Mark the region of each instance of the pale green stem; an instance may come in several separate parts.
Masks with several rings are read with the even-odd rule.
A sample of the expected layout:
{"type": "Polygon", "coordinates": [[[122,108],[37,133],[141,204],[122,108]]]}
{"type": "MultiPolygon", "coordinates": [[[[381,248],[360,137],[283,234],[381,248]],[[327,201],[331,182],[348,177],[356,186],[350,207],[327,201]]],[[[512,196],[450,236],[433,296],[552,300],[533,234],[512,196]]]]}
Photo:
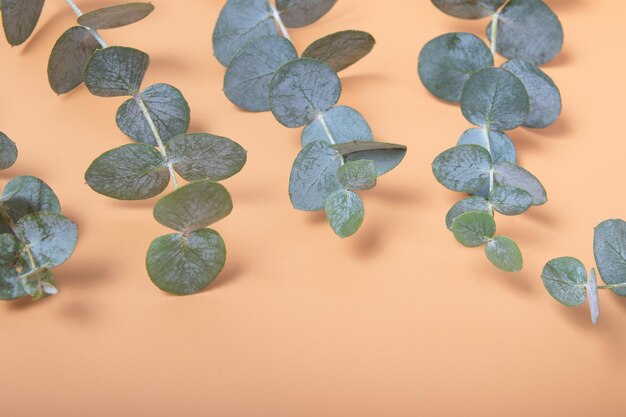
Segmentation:
{"type": "MultiPolygon", "coordinates": [[[[104,40],[96,30],[88,27],[85,27],[92,35],[98,42],[101,46],[102,48],[106,48],[107,46],[106,42],[104,40]]],[[[82,12],[76,5],[72,0],[65,0],[66,2],[77,16],[78,17],[82,16],[83,14],[82,12]]]]}
{"type": "MultiPolygon", "coordinates": [[[[491,151],[489,133],[488,127],[483,129],[486,141],[485,140],[486,146],[486,148],[490,155],[491,155],[491,151]]],[[[492,168],[489,172],[489,177],[490,175],[489,182],[489,193],[493,190],[494,184],[494,173],[492,168]]]]}
{"type": "Polygon", "coordinates": [[[270,5],[271,11],[271,15],[279,27],[279,28],[283,35],[287,40],[291,41],[291,39],[287,29],[283,22],[281,17],[280,16],[279,12],[274,6],[270,5]]]}
{"type": "Polygon", "coordinates": [[[497,12],[492,15],[492,21],[491,42],[491,52],[495,60],[497,49],[497,38],[498,30],[499,12],[497,12]]]}
{"type": "Polygon", "coordinates": [[[598,289],[611,289],[626,288],[626,283],[621,283],[619,284],[601,285],[597,286],[598,289]]]}
{"type": "MultiPolygon", "coordinates": [[[[331,144],[335,146],[336,142],[330,130],[322,113],[319,113],[318,117],[317,118],[318,120],[321,124],[331,144]]],[[[342,156],[341,161],[341,165],[345,164],[344,158],[342,156]]]]}

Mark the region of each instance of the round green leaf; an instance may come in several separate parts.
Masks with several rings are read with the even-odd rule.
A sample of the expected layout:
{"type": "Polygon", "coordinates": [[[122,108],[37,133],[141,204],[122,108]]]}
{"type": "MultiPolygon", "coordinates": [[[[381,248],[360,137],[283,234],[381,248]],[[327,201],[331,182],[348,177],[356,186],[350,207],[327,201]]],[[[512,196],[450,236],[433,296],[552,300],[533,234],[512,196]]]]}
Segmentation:
{"type": "Polygon", "coordinates": [[[407,151],[407,146],[389,143],[368,141],[352,141],[354,142],[340,143],[331,146],[341,153],[346,161],[369,160],[373,161],[376,167],[379,176],[388,172],[394,168],[402,161],[405,156],[407,151]]]}
{"type": "Polygon", "coordinates": [[[467,212],[455,218],[452,224],[451,230],[458,242],[467,247],[475,247],[483,244],[494,237],[496,229],[496,224],[492,215],[483,211],[478,212],[467,212]]]}
{"type": "Polygon", "coordinates": [[[166,162],[160,152],[148,145],[142,144],[127,144],[104,153],[91,164],[85,175],[86,182],[96,192],[119,200],[138,200],[150,198],[161,193],[167,186],[170,180],[170,175],[168,171],[166,162]]]}
{"type": "Polygon", "coordinates": [[[424,85],[432,94],[441,99],[456,102],[460,101],[463,87],[472,74],[482,69],[493,66],[494,62],[490,49],[481,39],[470,33],[448,33],[440,36],[428,42],[421,50],[418,61],[418,72],[420,79],[424,85]]]}
{"type": "Polygon", "coordinates": [[[345,30],[328,35],[315,41],[305,49],[302,55],[303,58],[310,58],[319,60],[330,66],[334,71],[338,72],[352,65],[367,55],[373,48],[376,42],[373,36],[367,32],[355,30],[345,30]]]}
{"type": "Polygon", "coordinates": [[[595,269],[592,268],[591,271],[589,280],[586,285],[586,289],[589,299],[589,304],[592,323],[596,324],[598,320],[600,312],[599,306],[599,302],[597,282],[595,269]]]}
{"type": "Polygon", "coordinates": [[[149,64],[149,56],[145,53],[136,49],[124,47],[115,46],[97,50],[91,57],[86,65],[84,73],[84,80],[87,87],[91,93],[97,96],[107,97],[118,96],[131,96],[138,92],[149,64]]]}
{"type": "Polygon", "coordinates": [[[2,0],[0,3],[0,9],[2,16],[3,27],[7,41],[13,46],[19,45],[26,41],[33,31],[39,19],[44,4],[44,0],[2,0]]]}
{"type": "Polygon", "coordinates": [[[533,200],[531,195],[527,192],[521,189],[507,185],[496,185],[489,195],[489,200],[495,210],[504,215],[518,215],[528,210],[532,205],[533,200]]]}
{"type": "Polygon", "coordinates": [[[577,259],[570,257],[561,257],[549,261],[545,266],[541,275],[545,287],[552,297],[561,303],[567,306],[577,306],[583,304],[586,298],[586,292],[585,287],[587,279],[587,274],[584,265],[577,259]]]}
{"type": "MultiPolygon", "coordinates": [[[[8,182],[4,189],[1,205],[3,209],[9,216],[14,223],[27,214],[34,213],[42,211],[47,212],[59,213],[61,209],[58,199],[53,191],[46,183],[39,179],[31,176],[19,176],[8,182]]],[[[0,220],[0,233],[12,233],[10,226],[6,224],[4,220],[0,220]]]]}
{"type": "Polygon", "coordinates": [[[293,28],[305,26],[315,22],[323,16],[333,7],[337,0],[309,0],[305,1],[299,0],[276,0],[276,6],[285,25],[293,28]]]}
{"type": "Polygon", "coordinates": [[[373,188],[376,184],[377,180],[377,170],[374,162],[370,160],[348,161],[338,169],[337,176],[340,184],[349,190],[364,190],[373,188]]]}
{"type": "MultiPolygon", "coordinates": [[[[507,58],[523,60],[535,65],[542,65],[553,59],[561,50],[563,43],[563,28],[558,18],[550,8],[541,0],[510,0],[499,14],[496,45],[497,51],[507,58]]],[[[492,25],[491,22],[487,29],[487,35],[491,39],[492,25]]]]}
{"type": "Polygon", "coordinates": [[[499,7],[503,4],[505,0],[432,0],[433,4],[443,12],[454,17],[465,19],[477,19],[491,15],[497,11],[499,7]]]}
{"type": "Polygon", "coordinates": [[[77,241],[78,235],[77,226],[69,219],[57,213],[40,212],[30,214],[21,218],[16,225],[16,232],[18,239],[29,246],[32,254],[39,266],[50,268],[57,266],[65,262],[73,252],[77,241]]]}
{"type": "Polygon", "coordinates": [[[180,295],[186,295],[196,293],[207,287],[220,273],[225,263],[226,251],[224,243],[221,237],[216,231],[209,229],[201,229],[186,236],[177,233],[163,236],[156,239],[151,243],[147,254],[146,263],[148,274],[155,285],[164,291],[180,295]]]}
{"type": "Polygon", "coordinates": [[[272,35],[278,35],[278,29],[272,17],[272,12],[268,0],[228,0],[222,9],[218,18],[212,37],[213,48],[215,56],[222,65],[227,66],[242,47],[252,40],[263,36],[272,35]]]}
{"type": "Polygon", "coordinates": [[[297,59],[298,55],[292,43],[288,40],[280,36],[264,36],[247,43],[229,63],[224,80],[224,91],[227,97],[237,106],[248,111],[265,111],[270,110],[269,90],[272,78],[278,69],[287,62],[297,59]]]}
{"type": "Polygon", "coordinates": [[[437,156],[432,165],[432,169],[435,176],[438,181],[447,188],[454,191],[465,192],[471,194],[478,194],[489,184],[492,165],[491,157],[486,149],[477,145],[459,145],[444,152],[437,156]]]}
{"type": "Polygon", "coordinates": [[[316,60],[304,58],[292,61],[282,66],[275,74],[270,85],[270,104],[272,112],[278,121],[285,126],[294,128],[302,126],[316,119],[318,115],[332,108],[337,102],[341,93],[341,83],[337,75],[328,65],[316,60]]]}
{"type": "Polygon", "coordinates": [[[517,188],[525,191],[531,195],[533,205],[541,205],[547,203],[547,196],[545,188],[533,174],[521,167],[507,162],[502,162],[495,165],[494,170],[494,178],[496,185],[505,185],[517,188]]]}
{"type": "MultiPolygon", "coordinates": [[[[604,221],[597,226],[594,231],[594,253],[597,266],[602,279],[607,285],[626,284],[626,222],[618,219],[604,221]]],[[[612,291],[621,296],[626,296],[626,288],[613,288],[612,291]]]]}
{"type": "Polygon", "coordinates": [[[470,196],[456,203],[451,207],[446,216],[446,225],[448,229],[452,228],[453,221],[459,216],[468,212],[484,212],[493,217],[493,209],[490,203],[482,197],[478,196],[470,196]]]}
{"type": "Polygon", "coordinates": [[[323,209],[328,195],[342,188],[336,174],[343,161],[341,154],[332,148],[327,142],[317,141],[311,143],[304,147],[295,160],[292,169],[289,182],[289,196],[295,209],[307,211],[315,211],[323,209]]]}
{"type": "Polygon", "coordinates": [[[28,295],[22,284],[16,269],[0,266],[0,300],[13,300],[28,295]]]}
{"type": "Polygon", "coordinates": [[[461,97],[461,107],[463,114],[467,120],[476,125],[491,130],[510,130],[524,123],[528,115],[529,107],[529,98],[523,83],[513,74],[505,70],[497,68],[486,68],[473,74],[464,85],[461,97]]]}
{"type": "Polygon", "coordinates": [[[489,131],[483,128],[470,128],[464,132],[457,142],[458,145],[478,145],[488,150],[491,156],[493,163],[496,164],[502,161],[516,163],[517,157],[516,151],[513,143],[511,140],[505,133],[497,131],[489,131]]]}
{"type": "Polygon", "coordinates": [[[231,197],[225,187],[220,184],[207,180],[201,180],[186,185],[161,198],[154,207],[154,217],[161,224],[185,234],[192,232],[210,225],[224,218],[231,212],[233,207],[231,197]]]}
{"type": "MultiPolygon", "coordinates": [[[[190,123],[190,111],[188,103],[178,89],[168,84],[155,84],[144,90],[140,95],[156,127],[162,142],[166,143],[175,136],[186,132],[190,123]]],[[[148,144],[157,147],[157,141],[141,109],[137,96],[124,102],[117,111],[116,119],[118,127],[127,135],[136,141],[148,144]]]]}
{"type": "Polygon", "coordinates": [[[83,26],[98,30],[115,28],[125,26],[141,20],[148,16],[154,9],[153,5],[149,3],[144,3],[135,2],[112,6],[94,10],[84,14],[78,18],[78,23],[83,26]]]}
{"type": "Polygon", "coordinates": [[[80,85],[83,81],[83,72],[87,62],[96,50],[100,48],[100,44],[86,28],[78,26],[70,28],[64,32],[54,45],[48,63],[48,78],[51,88],[58,94],[63,94],[68,92],[80,85]]]}
{"type": "Polygon", "coordinates": [[[14,142],[7,136],[4,133],[0,132],[0,169],[6,169],[10,167],[14,164],[16,160],[18,155],[18,151],[16,146],[14,142]]]}
{"type": "Polygon", "coordinates": [[[485,253],[490,262],[499,269],[508,272],[517,272],[521,270],[523,265],[522,255],[518,246],[514,241],[506,237],[498,236],[488,241],[485,247],[485,253]]]}
{"type": "Polygon", "coordinates": [[[359,196],[353,192],[348,190],[337,190],[328,196],[325,203],[325,209],[328,220],[333,230],[339,237],[344,238],[351,236],[359,229],[364,219],[364,206],[359,196]]]}
{"type": "Polygon", "coordinates": [[[219,181],[231,177],[240,171],[246,163],[247,153],[238,143],[226,138],[203,133],[185,134],[177,136],[168,143],[167,148],[168,157],[174,168],[186,181],[194,181],[204,179],[219,181]]]}
{"type": "Polygon", "coordinates": [[[528,116],[524,123],[525,126],[535,128],[544,128],[554,123],[561,113],[562,107],[561,96],[559,90],[550,77],[538,68],[529,63],[517,60],[512,60],[505,63],[502,68],[512,73],[522,81],[529,96],[530,103],[528,116]]]}
{"type": "Polygon", "coordinates": [[[371,129],[361,114],[353,108],[346,106],[337,106],[323,113],[322,115],[311,122],[303,129],[301,137],[303,147],[314,141],[324,141],[331,143],[325,128],[321,120],[323,118],[335,144],[336,143],[345,143],[355,141],[373,141],[374,139],[371,129]]]}

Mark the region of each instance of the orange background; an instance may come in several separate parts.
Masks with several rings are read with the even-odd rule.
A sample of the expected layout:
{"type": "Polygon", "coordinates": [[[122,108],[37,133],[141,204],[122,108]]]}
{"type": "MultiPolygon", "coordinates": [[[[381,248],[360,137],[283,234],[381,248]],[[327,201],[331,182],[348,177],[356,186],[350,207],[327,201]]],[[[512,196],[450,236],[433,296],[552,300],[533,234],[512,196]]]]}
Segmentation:
{"type": "MultiPolygon", "coordinates": [[[[192,107],[192,131],[205,131],[233,138],[249,150],[249,163],[240,174],[226,182],[236,204],[232,215],[216,225],[228,245],[227,268],[208,290],[196,296],[178,297],[164,294],[150,283],[143,263],[150,240],[168,231],[151,218],[153,202],[119,202],[96,194],[83,183],[83,172],[98,154],[128,142],[115,125],[115,111],[123,100],[92,97],[84,87],[59,98],[47,87],[47,57],[56,39],[75,19],[63,1],[48,1],[34,36],[22,47],[11,48],[0,41],[0,128],[17,142],[21,153],[17,165],[0,174],[3,184],[15,175],[32,174],[44,178],[59,194],[65,213],[80,224],[80,241],[73,258],[56,270],[61,294],[36,304],[25,300],[0,304],[0,414],[8,416],[359,416],[623,416],[626,387],[626,300],[602,291],[600,324],[592,327],[586,306],[574,309],[561,306],[546,293],[539,277],[544,263],[555,256],[578,256],[591,268],[593,226],[607,218],[625,216],[623,121],[626,86],[623,76],[626,2],[611,0],[548,0],[565,25],[566,43],[560,56],[544,68],[561,88],[565,112],[556,124],[545,130],[518,129],[512,132],[523,165],[537,175],[547,188],[550,202],[516,218],[498,217],[499,232],[518,241],[525,256],[525,269],[517,274],[500,273],[489,265],[481,251],[462,248],[445,228],[444,214],[458,196],[437,184],[429,166],[435,155],[451,146],[468,126],[458,107],[436,100],[423,88],[416,74],[416,55],[427,40],[446,32],[467,30],[482,34],[487,21],[463,21],[445,16],[425,0],[364,1],[343,0],[314,26],[290,31],[299,50],[322,35],[349,28],[371,31],[379,42],[370,56],[342,74],[344,92],[340,101],[363,112],[379,140],[408,144],[409,152],[401,167],[380,179],[377,189],[363,194],[367,213],[362,231],[346,241],[335,237],[322,215],[293,211],[287,193],[289,170],[299,148],[299,131],[282,127],[269,113],[250,114],[237,110],[221,93],[224,70],[212,56],[210,38],[222,0],[154,0],[156,12],[137,25],[101,33],[110,44],[132,46],[150,53],[152,60],[145,83],[168,82],[181,89],[192,107]]],[[[111,3],[106,1],[83,0],[77,2],[85,11],[111,3]]]]}

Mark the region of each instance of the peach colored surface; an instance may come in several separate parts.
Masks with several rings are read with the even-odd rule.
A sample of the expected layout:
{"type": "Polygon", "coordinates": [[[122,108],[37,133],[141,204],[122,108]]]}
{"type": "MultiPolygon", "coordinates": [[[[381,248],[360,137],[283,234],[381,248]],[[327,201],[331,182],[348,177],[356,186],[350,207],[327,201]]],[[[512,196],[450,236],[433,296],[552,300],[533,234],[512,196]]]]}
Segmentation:
{"type": "MultiPolygon", "coordinates": [[[[101,32],[110,43],[138,47],[153,57],[145,82],[169,82],[182,90],[192,107],[192,129],[232,137],[249,150],[249,162],[242,173],[226,182],[236,203],[232,215],[216,225],[228,246],[227,268],[210,289],[196,296],[177,297],[164,294],[151,284],[145,272],[144,255],[151,239],[167,231],[151,218],[153,202],[119,202],[96,194],[83,183],[83,172],[98,154],[128,142],[115,125],[115,110],[123,100],[92,97],[84,87],[59,98],[47,87],[46,64],[53,42],[75,19],[63,0],[49,0],[33,37],[22,47],[11,48],[0,41],[0,128],[18,143],[21,158],[13,168],[0,174],[2,185],[13,176],[27,173],[42,177],[59,193],[65,213],[80,224],[80,241],[74,256],[57,271],[61,294],[40,303],[18,301],[0,305],[0,414],[8,417],[55,416],[217,416],[310,417],[509,416],[620,417],[626,415],[626,300],[602,292],[600,324],[591,326],[586,307],[571,309],[558,305],[544,290],[539,275],[546,260],[561,255],[579,256],[591,268],[593,226],[609,217],[626,217],[624,120],[626,88],[623,76],[626,2],[611,0],[548,0],[562,20],[567,35],[563,52],[545,68],[564,93],[564,113],[556,124],[545,130],[518,129],[512,132],[523,165],[544,181],[550,202],[516,218],[498,218],[500,232],[517,239],[526,257],[523,273],[502,274],[489,265],[481,251],[462,248],[444,227],[444,213],[458,196],[435,183],[429,163],[469,126],[457,107],[436,100],[419,84],[415,58],[426,41],[447,31],[482,31],[487,21],[462,21],[444,16],[426,0],[361,1],[343,0],[317,24],[291,32],[299,50],[326,33],[351,28],[371,31],[379,42],[371,55],[342,74],[344,90],[340,103],[356,107],[366,116],[379,140],[406,143],[410,150],[402,166],[380,180],[378,188],[364,194],[367,213],[364,226],[357,236],[343,241],[335,237],[322,216],[292,210],[287,193],[289,170],[298,149],[299,131],[281,127],[270,114],[248,114],[236,109],[221,93],[224,70],[211,55],[211,33],[223,0],[153,0],[157,10],[148,19],[127,28],[101,32]]],[[[110,2],[83,0],[77,4],[87,11],[110,2]]]]}

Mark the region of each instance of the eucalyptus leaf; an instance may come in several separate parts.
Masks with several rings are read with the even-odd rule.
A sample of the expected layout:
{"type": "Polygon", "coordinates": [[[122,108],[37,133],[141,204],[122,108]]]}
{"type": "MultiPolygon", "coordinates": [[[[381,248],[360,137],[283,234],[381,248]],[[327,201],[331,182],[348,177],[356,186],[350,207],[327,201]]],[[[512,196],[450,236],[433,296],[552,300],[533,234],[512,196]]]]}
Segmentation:
{"type": "Polygon", "coordinates": [[[373,48],[376,42],[373,36],[367,32],[355,30],[345,30],[328,35],[315,41],[304,50],[302,57],[320,60],[330,66],[334,71],[338,72],[354,64],[367,55],[373,48]]]}
{"type": "Polygon", "coordinates": [[[2,0],[0,3],[0,10],[2,14],[3,27],[7,41],[13,46],[19,45],[26,41],[32,33],[39,19],[44,4],[44,0],[2,0]]]}
{"type": "MultiPolygon", "coordinates": [[[[58,198],[52,190],[46,183],[39,179],[31,176],[20,176],[13,179],[7,183],[3,191],[3,197],[8,197],[1,204],[3,209],[8,215],[12,222],[16,222],[25,215],[42,211],[47,212],[59,213],[61,209],[58,198]]],[[[11,228],[3,219],[0,223],[0,233],[12,233],[11,228]]]]}
{"type": "MultiPolygon", "coordinates": [[[[594,231],[594,253],[597,266],[602,279],[607,285],[615,285],[626,284],[626,221],[615,219],[604,221],[597,226],[594,231]]],[[[612,289],[617,295],[626,296],[626,287],[612,289]]]]}
{"type": "Polygon", "coordinates": [[[525,122],[528,116],[529,108],[529,98],[523,83],[513,74],[503,69],[497,68],[487,68],[472,74],[465,84],[461,96],[461,110],[466,119],[476,125],[491,130],[509,130],[519,126],[525,122]]]}
{"type": "MultiPolygon", "coordinates": [[[[497,51],[507,58],[523,60],[535,65],[542,65],[552,60],[560,51],[563,44],[563,28],[558,18],[550,8],[541,0],[510,0],[500,12],[498,17],[497,40],[496,47],[497,51]]],[[[492,31],[492,23],[487,27],[487,34],[491,39],[492,31]]]]}
{"type": "Polygon", "coordinates": [[[557,87],[550,77],[538,68],[529,63],[517,60],[511,60],[502,65],[502,68],[512,73],[522,81],[529,96],[530,104],[528,116],[524,123],[525,126],[535,128],[544,128],[550,125],[556,121],[560,114],[562,109],[561,95],[557,87]]]}
{"type": "Polygon", "coordinates": [[[351,191],[347,190],[337,190],[327,197],[325,204],[326,215],[331,226],[334,231],[339,237],[344,238],[351,236],[359,229],[364,219],[364,207],[362,201],[358,195],[351,191]]]}
{"type": "Polygon", "coordinates": [[[162,290],[173,294],[184,295],[196,293],[207,287],[220,273],[225,263],[226,251],[224,243],[221,237],[216,231],[209,229],[201,229],[186,236],[176,233],[163,236],[156,239],[151,243],[147,254],[146,263],[148,274],[155,285],[162,290]]]}
{"type": "Polygon", "coordinates": [[[115,46],[97,50],[91,57],[86,65],[84,73],[84,80],[87,87],[91,93],[97,96],[107,97],[118,96],[131,96],[138,92],[149,64],[149,56],[145,53],[139,50],[132,48],[115,46]]]}
{"type": "Polygon", "coordinates": [[[18,151],[16,146],[14,142],[7,136],[4,133],[0,132],[0,169],[6,169],[10,167],[14,164],[16,160],[18,155],[18,151]]]}
{"type": "Polygon", "coordinates": [[[154,10],[154,6],[150,3],[133,2],[131,3],[121,4],[103,8],[91,11],[84,14],[78,18],[78,24],[97,30],[116,28],[128,25],[144,19],[154,10]]]}
{"type": "Polygon", "coordinates": [[[570,257],[561,257],[549,261],[545,266],[541,275],[545,287],[552,297],[561,303],[567,306],[577,306],[583,304],[586,298],[586,291],[587,273],[583,264],[578,259],[570,257]]]}
{"type": "Polygon", "coordinates": [[[447,188],[454,191],[464,192],[472,194],[479,194],[485,187],[489,185],[492,162],[488,151],[483,147],[476,145],[459,145],[444,152],[437,156],[432,165],[432,169],[435,176],[438,181],[447,188]]]}
{"type": "Polygon", "coordinates": [[[459,101],[465,84],[472,74],[480,70],[494,65],[493,55],[485,43],[474,34],[461,32],[444,34],[428,42],[421,50],[418,61],[418,74],[425,87],[434,95],[440,99],[455,102],[459,101]]]}
{"type": "Polygon", "coordinates": [[[508,185],[525,191],[531,195],[533,205],[541,205],[547,203],[547,195],[544,187],[534,175],[522,167],[506,162],[502,162],[494,166],[494,180],[497,185],[508,185]]]}
{"type": "Polygon", "coordinates": [[[83,72],[87,62],[96,50],[100,48],[100,45],[87,28],[76,26],[70,28],[64,32],[54,45],[49,59],[47,72],[49,83],[54,92],[58,94],[63,94],[68,92],[80,85],[83,81],[83,72]]]}
{"type": "Polygon", "coordinates": [[[8,233],[0,234],[0,268],[7,267],[13,267],[20,255],[23,245],[20,241],[18,241],[14,235],[8,233]]]}
{"type": "Polygon", "coordinates": [[[461,215],[454,219],[451,230],[458,242],[467,247],[474,247],[479,246],[485,243],[489,240],[493,238],[496,230],[496,224],[493,216],[483,211],[477,212],[468,212],[461,215]]]}
{"type": "Polygon", "coordinates": [[[306,26],[316,21],[326,14],[335,4],[337,0],[276,0],[276,5],[285,26],[294,28],[306,26]]]}
{"type": "Polygon", "coordinates": [[[228,0],[222,9],[218,18],[212,37],[213,47],[215,56],[222,65],[227,66],[242,47],[252,40],[263,36],[272,35],[278,35],[278,29],[272,17],[272,11],[268,0],[228,0]]]}
{"type": "Polygon", "coordinates": [[[30,271],[26,274],[19,277],[25,291],[33,297],[33,302],[48,296],[57,294],[58,292],[54,275],[48,268],[37,268],[36,270],[30,271]]]}
{"type": "Polygon", "coordinates": [[[492,264],[501,270],[508,272],[517,272],[521,270],[523,266],[523,262],[522,255],[516,243],[509,238],[502,236],[498,236],[488,241],[485,247],[485,252],[487,257],[492,264]]]}
{"type": "Polygon", "coordinates": [[[301,135],[303,147],[314,141],[326,141],[331,143],[321,118],[322,118],[332,137],[333,143],[344,143],[356,141],[373,141],[374,139],[371,129],[361,114],[353,108],[346,106],[337,106],[325,112],[319,117],[310,122],[303,130],[301,135]]]}
{"type": "Polygon", "coordinates": [[[250,111],[265,111],[270,110],[270,100],[269,95],[271,79],[281,66],[298,58],[297,52],[290,41],[280,36],[263,36],[247,43],[234,57],[228,65],[224,80],[224,93],[234,104],[243,109],[250,111]]]}
{"type": "Polygon", "coordinates": [[[366,190],[375,187],[377,180],[377,170],[374,162],[370,160],[358,160],[347,162],[338,169],[337,173],[337,177],[341,185],[350,190],[366,190]]]}
{"type": "Polygon", "coordinates": [[[224,218],[231,212],[233,207],[230,195],[223,185],[207,180],[200,180],[186,185],[161,198],[154,207],[154,216],[157,221],[165,226],[185,234],[195,231],[210,225],[224,218]]]}
{"type": "Polygon", "coordinates": [[[432,0],[433,4],[443,12],[454,17],[465,19],[477,19],[488,16],[496,12],[501,5],[506,1],[504,0],[432,0]]]}
{"type": "Polygon", "coordinates": [[[493,209],[490,203],[485,198],[478,196],[470,196],[456,203],[451,207],[446,216],[446,225],[448,229],[452,228],[453,221],[459,216],[468,212],[484,212],[493,217],[493,209]]]}
{"type": "Polygon", "coordinates": [[[488,150],[494,164],[505,161],[512,163],[516,163],[517,155],[513,142],[505,133],[497,131],[489,131],[483,128],[470,128],[464,132],[457,142],[458,145],[478,145],[488,150]]]}
{"type": "Polygon", "coordinates": [[[166,143],[175,136],[186,132],[190,123],[190,110],[188,104],[179,89],[167,84],[155,84],[145,89],[140,95],[129,99],[123,103],[117,111],[116,120],[118,126],[123,132],[134,140],[157,147],[157,141],[142,111],[139,102],[140,98],[146,107],[156,127],[162,142],[166,143]]]}
{"type": "Polygon", "coordinates": [[[270,106],[273,114],[280,123],[288,127],[294,128],[303,126],[312,121],[322,113],[333,107],[337,102],[341,93],[341,83],[336,73],[327,65],[314,59],[302,58],[283,65],[275,74],[270,85],[270,106]]]}
{"type": "Polygon", "coordinates": [[[114,198],[122,200],[138,200],[150,198],[161,193],[167,186],[170,180],[167,164],[160,152],[147,144],[127,144],[104,153],[91,164],[85,175],[86,182],[95,192],[114,198]]]}
{"type": "Polygon", "coordinates": [[[22,284],[16,269],[0,266],[0,300],[13,300],[28,295],[22,284]]]}
{"type": "Polygon", "coordinates": [[[374,162],[379,176],[388,172],[397,166],[404,158],[407,151],[407,147],[403,145],[382,142],[364,141],[353,141],[355,142],[339,143],[331,146],[344,156],[345,161],[370,160],[374,162]]]}
{"type": "Polygon", "coordinates": [[[502,214],[511,216],[514,215],[518,215],[528,210],[532,206],[533,200],[532,196],[527,192],[519,188],[507,185],[496,185],[489,195],[489,200],[495,210],[502,214]]]}
{"type": "Polygon", "coordinates": [[[593,324],[596,324],[598,320],[600,312],[599,305],[598,289],[597,285],[596,272],[592,267],[589,280],[586,285],[587,296],[588,295],[591,318],[593,324]]]}
{"type": "Polygon", "coordinates": [[[217,181],[231,177],[240,171],[246,163],[248,153],[238,144],[228,138],[202,133],[178,135],[167,144],[167,154],[176,172],[188,181],[207,179],[217,181]]]}
{"type": "Polygon", "coordinates": [[[304,147],[297,157],[292,168],[289,183],[289,195],[294,208],[306,211],[315,211],[323,209],[328,195],[343,188],[339,182],[336,174],[342,163],[342,155],[325,142],[317,141],[311,143],[304,147]]]}
{"type": "Polygon", "coordinates": [[[69,219],[57,213],[43,212],[29,214],[23,217],[16,223],[16,235],[23,243],[28,245],[32,254],[38,265],[50,268],[57,266],[65,262],[73,252],[77,242],[78,235],[77,226],[69,219]]]}

